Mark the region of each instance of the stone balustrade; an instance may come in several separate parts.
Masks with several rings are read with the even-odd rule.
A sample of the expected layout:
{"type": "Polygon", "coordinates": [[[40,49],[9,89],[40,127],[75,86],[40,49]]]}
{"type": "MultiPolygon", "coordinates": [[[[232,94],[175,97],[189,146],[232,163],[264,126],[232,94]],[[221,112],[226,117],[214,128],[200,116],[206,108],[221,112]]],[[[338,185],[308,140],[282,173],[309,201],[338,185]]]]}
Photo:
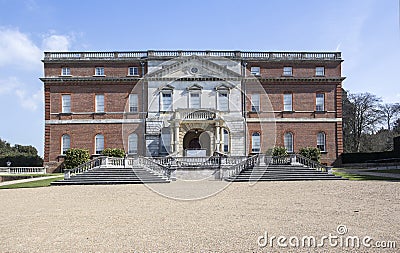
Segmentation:
{"type": "Polygon", "coordinates": [[[0,167],[0,174],[46,174],[46,168],[42,167],[0,167]]]}
{"type": "Polygon", "coordinates": [[[113,59],[117,60],[132,59],[159,58],[169,58],[194,55],[204,57],[221,57],[241,59],[246,60],[246,59],[265,60],[337,60],[341,60],[341,52],[253,52],[231,51],[213,51],[209,50],[201,51],[188,51],[178,50],[174,51],[156,50],[149,50],[147,51],[136,51],[114,52],[44,52],[44,61],[61,60],[83,60],[94,59],[92,60],[113,59]]]}

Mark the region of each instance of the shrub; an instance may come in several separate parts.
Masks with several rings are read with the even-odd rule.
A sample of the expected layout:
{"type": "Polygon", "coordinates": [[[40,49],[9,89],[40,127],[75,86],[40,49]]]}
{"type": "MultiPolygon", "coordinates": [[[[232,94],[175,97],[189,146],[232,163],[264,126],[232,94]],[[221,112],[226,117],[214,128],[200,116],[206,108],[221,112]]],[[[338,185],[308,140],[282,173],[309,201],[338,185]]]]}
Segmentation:
{"type": "Polygon", "coordinates": [[[301,148],[299,153],[303,156],[319,163],[320,161],[321,154],[319,149],[315,147],[304,147],[306,148],[301,148]]]}
{"type": "Polygon", "coordinates": [[[285,147],[277,146],[278,147],[274,147],[272,150],[272,156],[286,156],[288,154],[286,149],[285,147]]]}
{"type": "Polygon", "coordinates": [[[71,169],[75,168],[80,165],[90,160],[90,158],[89,151],[84,149],[70,149],[66,151],[66,156],[64,162],[65,169],[71,169]]]}
{"type": "Polygon", "coordinates": [[[125,151],[123,149],[113,148],[107,148],[102,151],[102,155],[112,157],[118,157],[123,158],[125,155],[125,151]]]}

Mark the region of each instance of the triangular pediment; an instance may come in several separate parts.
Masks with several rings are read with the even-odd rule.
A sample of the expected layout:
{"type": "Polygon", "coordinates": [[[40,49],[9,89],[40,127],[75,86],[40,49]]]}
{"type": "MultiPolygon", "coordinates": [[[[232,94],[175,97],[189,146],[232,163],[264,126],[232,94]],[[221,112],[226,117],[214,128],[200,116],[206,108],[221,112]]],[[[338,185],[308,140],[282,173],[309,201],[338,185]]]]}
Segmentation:
{"type": "Polygon", "coordinates": [[[161,66],[162,68],[156,71],[150,73],[145,76],[146,79],[161,78],[183,79],[194,78],[216,78],[220,79],[233,78],[239,78],[241,75],[238,73],[229,69],[224,65],[218,64],[212,61],[207,58],[194,55],[190,56],[182,57],[167,62],[161,66]]]}
{"type": "Polygon", "coordinates": [[[169,84],[165,84],[167,85],[161,86],[157,89],[160,91],[162,90],[165,91],[172,91],[176,88],[175,87],[169,84]]]}
{"type": "Polygon", "coordinates": [[[229,90],[233,88],[233,86],[228,85],[224,83],[215,87],[216,90],[229,90]]]}
{"type": "Polygon", "coordinates": [[[203,87],[197,84],[194,84],[192,85],[188,87],[187,86],[187,90],[202,90],[203,88],[203,87]]]}

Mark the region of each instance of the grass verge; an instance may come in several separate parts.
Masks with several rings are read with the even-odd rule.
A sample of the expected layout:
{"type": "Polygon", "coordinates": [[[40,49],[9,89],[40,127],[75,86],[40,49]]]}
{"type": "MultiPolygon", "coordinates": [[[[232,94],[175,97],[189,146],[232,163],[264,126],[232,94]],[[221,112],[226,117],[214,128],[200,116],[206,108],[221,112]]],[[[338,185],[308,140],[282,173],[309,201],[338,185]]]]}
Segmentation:
{"type": "Polygon", "coordinates": [[[45,187],[50,186],[50,183],[54,181],[62,179],[62,176],[54,178],[40,180],[22,183],[11,184],[9,185],[0,186],[0,189],[9,189],[24,188],[28,188],[45,187]]]}
{"type": "Polygon", "coordinates": [[[334,175],[349,179],[350,180],[376,180],[393,181],[400,181],[398,178],[386,177],[377,176],[367,175],[354,174],[343,172],[336,171],[332,173],[334,174],[334,175]]]}

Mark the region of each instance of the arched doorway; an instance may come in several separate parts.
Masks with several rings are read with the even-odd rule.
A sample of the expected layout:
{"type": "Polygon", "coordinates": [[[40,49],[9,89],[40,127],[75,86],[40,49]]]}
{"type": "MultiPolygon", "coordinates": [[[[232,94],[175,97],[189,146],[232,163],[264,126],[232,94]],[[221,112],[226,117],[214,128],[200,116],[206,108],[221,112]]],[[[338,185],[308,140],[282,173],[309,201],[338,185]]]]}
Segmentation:
{"type": "Polygon", "coordinates": [[[185,135],[183,139],[183,144],[184,154],[190,156],[190,155],[197,156],[194,154],[201,154],[198,156],[210,156],[211,150],[211,138],[209,134],[205,131],[202,129],[190,129],[185,135]],[[199,152],[194,152],[197,151],[199,152]]]}

